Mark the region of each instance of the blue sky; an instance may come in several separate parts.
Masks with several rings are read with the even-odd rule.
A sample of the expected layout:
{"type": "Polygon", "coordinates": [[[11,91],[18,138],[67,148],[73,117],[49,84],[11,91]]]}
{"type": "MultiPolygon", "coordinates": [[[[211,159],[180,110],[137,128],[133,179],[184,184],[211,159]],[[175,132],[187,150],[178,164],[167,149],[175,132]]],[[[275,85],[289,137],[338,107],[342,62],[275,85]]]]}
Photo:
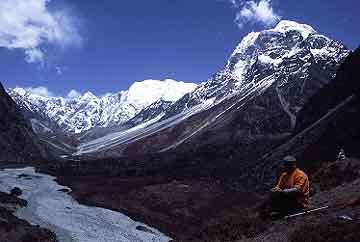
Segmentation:
{"type": "Polygon", "coordinates": [[[360,45],[360,29],[359,0],[216,0],[107,0],[103,1],[93,0],[0,0],[0,79],[6,87],[45,87],[54,95],[65,95],[72,89],[82,92],[89,90],[97,95],[127,89],[135,80],[170,78],[183,81],[198,83],[207,79],[215,72],[223,67],[238,42],[250,31],[258,31],[275,25],[281,19],[288,19],[311,25],[317,31],[342,42],[352,49],[360,45]]]}

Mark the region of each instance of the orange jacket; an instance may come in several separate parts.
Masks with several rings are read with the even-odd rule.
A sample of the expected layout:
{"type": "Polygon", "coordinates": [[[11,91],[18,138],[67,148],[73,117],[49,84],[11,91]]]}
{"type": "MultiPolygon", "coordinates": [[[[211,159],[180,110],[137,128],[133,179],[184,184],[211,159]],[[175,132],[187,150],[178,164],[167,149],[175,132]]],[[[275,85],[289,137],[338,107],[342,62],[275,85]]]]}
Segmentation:
{"type": "Polygon", "coordinates": [[[309,207],[309,180],[307,176],[304,172],[297,168],[290,174],[285,173],[287,172],[282,173],[282,174],[278,182],[277,187],[283,190],[284,189],[296,188],[300,191],[301,191],[303,196],[302,196],[300,201],[303,205],[305,208],[309,207]]]}

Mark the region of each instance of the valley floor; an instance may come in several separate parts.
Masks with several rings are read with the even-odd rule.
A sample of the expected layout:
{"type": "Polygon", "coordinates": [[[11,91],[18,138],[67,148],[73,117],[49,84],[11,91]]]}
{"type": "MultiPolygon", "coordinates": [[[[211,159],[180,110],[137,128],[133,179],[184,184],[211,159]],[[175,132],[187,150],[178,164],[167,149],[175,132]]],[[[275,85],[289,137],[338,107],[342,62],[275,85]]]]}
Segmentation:
{"type": "MultiPolygon", "coordinates": [[[[73,188],[73,196],[82,203],[117,210],[157,228],[179,241],[209,242],[224,241],[277,241],[296,242],[300,241],[323,242],[322,238],[327,238],[329,234],[327,229],[338,225],[350,234],[354,234],[350,229],[359,225],[360,212],[359,208],[329,210],[287,221],[269,221],[259,220],[254,209],[261,201],[261,195],[239,189],[231,189],[228,184],[216,179],[196,177],[183,177],[151,176],[126,178],[117,176],[91,175],[58,175],[58,181],[63,184],[73,188]],[[356,219],[347,225],[345,221],[338,221],[337,215],[348,215],[356,219]],[[309,240],[313,235],[306,230],[314,231],[319,230],[324,232],[318,240],[309,240]],[[299,238],[295,235],[301,233],[299,238]]],[[[360,196],[360,181],[359,177],[360,161],[356,159],[349,159],[345,162],[339,163],[329,162],[327,166],[321,168],[319,174],[310,174],[313,180],[312,187],[314,194],[311,199],[313,207],[331,204],[337,201],[346,201],[355,196],[360,196]]]]}

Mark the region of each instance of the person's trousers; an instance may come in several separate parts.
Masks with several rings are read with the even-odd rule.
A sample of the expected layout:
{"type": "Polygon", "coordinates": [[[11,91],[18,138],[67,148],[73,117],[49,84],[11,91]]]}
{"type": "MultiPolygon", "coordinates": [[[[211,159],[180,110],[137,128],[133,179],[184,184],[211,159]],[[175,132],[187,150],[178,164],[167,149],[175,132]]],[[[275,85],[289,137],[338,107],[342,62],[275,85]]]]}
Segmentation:
{"type": "Polygon", "coordinates": [[[278,212],[281,214],[286,215],[288,214],[297,212],[305,208],[303,206],[299,201],[299,197],[302,194],[294,193],[275,192],[271,192],[268,204],[268,209],[271,211],[278,212]]]}
{"type": "Polygon", "coordinates": [[[290,214],[295,213],[304,209],[303,205],[299,201],[299,196],[301,196],[301,194],[294,193],[272,192],[269,196],[261,205],[257,207],[257,210],[261,216],[265,218],[270,216],[271,212],[276,212],[278,216],[282,217],[290,214]]]}

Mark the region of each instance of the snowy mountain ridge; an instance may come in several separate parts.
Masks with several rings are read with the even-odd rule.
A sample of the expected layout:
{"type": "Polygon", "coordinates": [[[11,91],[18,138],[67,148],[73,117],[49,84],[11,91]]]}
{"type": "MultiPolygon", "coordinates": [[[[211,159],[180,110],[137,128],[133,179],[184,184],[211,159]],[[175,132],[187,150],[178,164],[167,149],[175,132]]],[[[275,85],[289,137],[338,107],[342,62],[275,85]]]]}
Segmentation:
{"type": "Polygon", "coordinates": [[[173,105],[168,111],[166,117],[177,114],[187,109],[200,104],[207,100],[213,99],[215,105],[234,96],[242,96],[251,89],[254,91],[255,87],[261,87],[258,82],[267,81],[274,81],[281,78],[284,86],[289,81],[291,76],[295,76],[300,79],[306,79],[313,66],[321,65],[324,72],[331,72],[332,78],[335,74],[335,69],[350,52],[344,45],[323,35],[317,33],[311,26],[287,20],[282,20],[275,28],[258,32],[252,32],[245,36],[234,50],[223,70],[216,73],[209,79],[201,84],[192,92],[187,94],[173,105]],[[273,74],[273,78],[268,78],[273,74]]]}
{"type": "Polygon", "coordinates": [[[41,114],[42,118],[47,118],[54,122],[64,131],[68,133],[80,133],[95,127],[109,127],[122,124],[132,118],[145,108],[161,99],[165,101],[172,102],[177,100],[187,93],[195,89],[197,84],[180,82],[171,79],[167,79],[162,81],[156,80],[147,80],[133,83],[128,90],[112,94],[106,94],[102,96],[97,96],[88,91],[80,96],[68,97],[63,97],[45,96],[30,92],[24,88],[7,89],[10,95],[22,109],[30,110],[31,112],[41,114]]]}

